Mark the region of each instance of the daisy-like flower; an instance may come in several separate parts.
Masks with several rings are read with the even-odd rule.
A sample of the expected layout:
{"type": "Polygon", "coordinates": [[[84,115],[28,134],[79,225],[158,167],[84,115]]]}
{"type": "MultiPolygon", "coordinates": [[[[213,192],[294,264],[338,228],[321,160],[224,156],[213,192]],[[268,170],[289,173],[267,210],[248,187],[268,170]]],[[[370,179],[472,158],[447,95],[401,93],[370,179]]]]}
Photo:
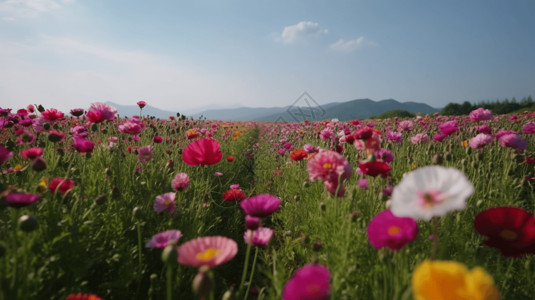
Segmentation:
{"type": "Polygon", "coordinates": [[[499,297],[499,293],[494,284],[493,278],[480,267],[469,270],[463,264],[453,261],[432,261],[426,260],[415,268],[412,275],[412,289],[415,300],[437,300],[442,299],[471,300],[475,299],[488,300],[497,300],[499,297]]]}
{"type": "Polygon", "coordinates": [[[415,220],[407,217],[398,217],[392,214],[391,210],[385,210],[374,217],[370,222],[368,226],[367,233],[368,239],[371,245],[376,249],[387,247],[393,250],[398,250],[414,240],[417,236],[419,231],[415,220]]]}
{"type": "Polygon", "coordinates": [[[167,210],[169,213],[173,213],[175,211],[176,207],[175,200],[175,196],[176,196],[174,192],[170,192],[162,195],[159,195],[155,198],[153,207],[154,207],[155,212],[160,213],[167,210]]]}
{"type": "Polygon", "coordinates": [[[238,248],[237,244],[234,240],[221,236],[208,236],[204,237],[200,237],[187,242],[178,247],[178,262],[183,265],[198,267],[205,266],[212,268],[222,264],[232,259],[236,255],[238,248]]]}
{"type": "Polygon", "coordinates": [[[33,159],[42,155],[43,151],[43,149],[39,147],[31,147],[33,148],[26,149],[21,151],[21,157],[26,158],[33,159]]]}
{"type": "Polygon", "coordinates": [[[283,300],[323,300],[329,298],[330,288],[330,272],[325,266],[319,265],[311,265],[306,265],[299,269],[286,284],[283,291],[283,300]]]}
{"type": "Polygon", "coordinates": [[[454,168],[448,168],[440,166],[426,166],[415,170],[405,174],[402,180],[393,190],[391,201],[391,209],[393,214],[397,216],[406,216],[418,220],[420,219],[428,221],[435,216],[442,216],[453,210],[461,210],[465,208],[466,204],[466,199],[474,193],[474,188],[472,184],[462,172],[454,168]]]}
{"type": "Polygon", "coordinates": [[[263,218],[269,216],[279,209],[281,201],[279,198],[270,194],[261,194],[245,199],[239,204],[246,214],[254,217],[263,218]]]}
{"type": "Polygon", "coordinates": [[[502,255],[510,257],[517,257],[531,253],[535,253],[535,217],[530,213],[517,207],[494,207],[486,210],[478,214],[474,220],[474,224],[475,228],[478,233],[487,237],[488,239],[484,241],[484,244],[490,247],[496,248],[500,251],[502,255]]]}
{"type": "Polygon", "coordinates": [[[256,246],[258,247],[265,248],[271,239],[273,235],[273,230],[269,228],[265,227],[260,227],[255,230],[247,230],[244,234],[244,241],[246,244],[250,244],[252,246],[256,246]]]}
{"type": "Polygon", "coordinates": [[[146,248],[155,248],[162,249],[166,247],[168,245],[172,243],[176,243],[182,236],[182,233],[178,230],[169,230],[155,234],[146,244],[146,248]]]}

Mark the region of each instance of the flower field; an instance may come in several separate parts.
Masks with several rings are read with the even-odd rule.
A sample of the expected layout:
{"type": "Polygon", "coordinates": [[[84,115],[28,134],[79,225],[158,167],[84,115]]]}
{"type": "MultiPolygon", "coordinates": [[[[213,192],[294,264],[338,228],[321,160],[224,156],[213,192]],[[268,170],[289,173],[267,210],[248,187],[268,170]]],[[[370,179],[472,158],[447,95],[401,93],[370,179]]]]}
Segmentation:
{"type": "MultiPolygon", "coordinates": [[[[532,299],[535,292],[535,216],[535,112],[500,116],[481,108],[465,116],[426,115],[410,119],[359,120],[288,123],[231,122],[187,119],[179,116],[163,120],[143,116],[119,117],[115,108],[96,102],[89,109],[75,108],[69,114],[50,108],[35,107],[0,109],[0,300],[21,299],[467,299],[532,299]]],[[[140,101],[140,115],[145,104],[140,101]]]]}

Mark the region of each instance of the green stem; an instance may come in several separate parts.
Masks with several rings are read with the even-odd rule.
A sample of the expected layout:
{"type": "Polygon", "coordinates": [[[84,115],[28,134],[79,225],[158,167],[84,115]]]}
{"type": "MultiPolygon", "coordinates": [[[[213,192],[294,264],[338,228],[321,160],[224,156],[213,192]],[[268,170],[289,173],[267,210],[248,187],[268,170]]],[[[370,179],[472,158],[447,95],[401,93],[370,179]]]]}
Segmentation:
{"type": "Polygon", "coordinates": [[[252,280],[254,275],[255,269],[258,253],[258,247],[255,248],[255,253],[253,261],[253,263],[250,276],[249,279],[248,284],[244,298],[244,300],[247,300],[247,298],[249,294],[250,288],[252,284],[252,280]]]}
{"type": "Polygon", "coordinates": [[[167,264],[166,268],[166,288],[167,292],[166,297],[167,300],[172,300],[172,271],[171,264],[167,264]]]}
{"type": "Polygon", "coordinates": [[[251,247],[251,246],[249,243],[247,246],[245,259],[244,266],[242,274],[242,276],[239,288],[239,293],[241,294],[245,281],[246,277],[248,264],[250,255],[251,247]]]}
{"type": "Polygon", "coordinates": [[[438,239],[439,241],[438,235],[439,217],[433,217],[433,239],[432,250],[432,254],[430,259],[433,260],[435,259],[438,248],[438,239]]]}
{"type": "Polygon", "coordinates": [[[141,234],[141,230],[139,222],[136,223],[136,224],[138,240],[138,256],[139,270],[141,273],[142,265],[142,249],[141,234]]]}

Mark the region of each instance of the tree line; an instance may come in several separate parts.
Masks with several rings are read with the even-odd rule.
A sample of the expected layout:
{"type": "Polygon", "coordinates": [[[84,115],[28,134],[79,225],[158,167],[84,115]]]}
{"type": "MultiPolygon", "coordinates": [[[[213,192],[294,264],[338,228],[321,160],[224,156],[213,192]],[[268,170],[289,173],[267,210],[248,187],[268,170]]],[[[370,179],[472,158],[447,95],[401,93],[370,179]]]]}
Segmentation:
{"type": "Polygon", "coordinates": [[[443,115],[467,115],[473,110],[482,107],[486,109],[490,109],[493,113],[500,114],[505,114],[513,112],[518,110],[530,108],[535,107],[535,103],[531,96],[522,98],[519,102],[514,97],[510,100],[507,98],[501,101],[500,100],[492,101],[484,101],[477,103],[473,104],[467,101],[463,102],[462,104],[456,103],[450,103],[443,108],[440,113],[443,115]]]}

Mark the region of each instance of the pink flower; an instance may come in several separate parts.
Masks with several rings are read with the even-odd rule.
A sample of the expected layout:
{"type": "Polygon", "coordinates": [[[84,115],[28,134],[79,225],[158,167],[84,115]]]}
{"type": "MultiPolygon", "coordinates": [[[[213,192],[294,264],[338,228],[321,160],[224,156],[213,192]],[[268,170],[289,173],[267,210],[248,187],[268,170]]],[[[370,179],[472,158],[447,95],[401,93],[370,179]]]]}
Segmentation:
{"type": "Polygon", "coordinates": [[[115,119],[115,115],[117,114],[117,110],[113,107],[107,104],[103,103],[92,103],[90,108],[86,115],[87,118],[89,122],[94,123],[99,123],[105,121],[110,121],[115,119]]]}
{"type": "Polygon", "coordinates": [[[321,265],[314,265],[310,264],[304,266],[298,270],[290,280],[286,284],[283,291],[283,300],[324,300],[329,297],[330,289],[330,274],[328,269],[321,265]]]}
{"type": "Polygon", "coordinates": [[[394,132],[394,131],[389,130],[386,132],[386,136],[387,140],[393,142],[398,143],[402,142],[403,138],[403,137],[402,133],[398,132],[394,132]]]}
{"type": "Polygon", "coordinates": [[[401,121],[398,125],[398,130],[401,131],[411,131],[413,128],[413,122],[409,120],[403,120],[405,121],[401,121]]]}
{"type": "Polygon", "coordinates": [[[448,135],[446,134],[440,133],[436,133],[438,134],[433,135],[433,140],[436,141],[440,142],[448,137],[448,135]]]}
{"type": "Polygon", "coordinates": [[[94,147],[95,144],[91,141],[87,139],[81,138],[74,138],[74,142],[72,145],[74,149],[80,153],[89,153],[93,151],[94,147]]]}
{"type": "Polygon", "coordinates": [[[144,146],[139,148],[137,148],[139,162],[146,162],[152,160],[153,160],[153,156],[152,149],[153,151],[153,146],[149,145],[148,146],[144,146]]]}
{"type": "Polygon", "coordinates": [[[178,247],[178,262],[183,265],[198,267],[205,266],[212,268],[222,264],[232,259],[236,255],[238,248],[237,244],[234,240],[221,236],[208,236],[204,237],[200,237],[187,242],[178,247]]]}
{"type": "Polygon", "coordinates": [[[14,192],[10,193],[6,196],[5,201],[6,205],[12,207],[22,207],[27,206],[37,201],[41,198],[39,195],[28,193],[12,193],[14,192]]]}
{"type": "Polygon", "coordinates": [[[522,132],[525,134],[530,134],[535,133],[535,122],[532,121],[525,124],[522,128],[522,132]]]}
{"type": "Polygon", "coordinates": [[[337,152],[328,150],[328,151],[319,152],[312,158],[308,161],[307,166],[307,170],[309,174],[309,180],[312,181],[318,179],[325,181],[334,181],[338,182],[338,178],[340,177],[342,181],[348,179],[351,175],[351,167],[345,157],[337,152]]]}
{"type": "Polygon", "coordinates": [[[476,128],[479,133],[484,133],[491,134],[492,130],[489,126],[485,125],[479,125],[481,126],[477,126],[476,128]]]}
{"type": "Polygon", "coordinates": [[[161,249],[172,243],[176,243],[182,236],[182,233],[178,230],[169,230],[155,234],[146,244],[146,248],[157,248],[161,249]]]}
{"type": "Polygon", "coordinates": [[[55,192],[56,194],[56,190],[61,194],[65,194],[75,186],[75,182],[73,180],[60,177],[56,178],[54,178],[50,180],[48,188],[49,188],[50,193],[54,194],[55,192]]]}
{"type": "Polygon", "coordinates": [[[138,101],[137,104],[141,110],[143,108],[146,106],[146,102],[144,101],[138,101]]]}
{"type": "Polygon", "coordinates": [[[39,147],[34,147],[24,150],[21,151],[21,157],[33,159],[42,155],[43,151],[43,149],[39,147]]]}
{"type": "Polygon", "coordinates": [[[219,172],[215,172],[214,175],[214,176],[219,177],[223,176],[223,173],[219,172]]]}
{"type": "Polygon", "coordinates": [[[120,132],[135,135],[140,134],[144,126],[144,124],[137,118],[128,118],[124,123],[118,126],[118,129],[120,132]]]}
{"type": "Polygon", "coordinates": [[[450,135],[458,131],[458,125],[456,120],[451,120],[453,121],[448,121],[443,123],[439,125],[438,126],[439,131],[443,134],[450,135]]]}
{"type": "Polygon", "coordinates": [[[273,230],[269,228],[265,227],[260,227],[255,230],[247,230],[244,234],[244,242],[252,246],[256,246],[258,247],[265,248],[271,239],[273,235],[273,230]]]}
{"type": "Polygon", "coordinates": [[[423,144],[428,142],[429,138],[426,133],[419,133],[412,137],[411,138],[411,142],[414,144],[419,144],[419,143],[423,144]]]}
{"type": "Polygon", "coordinates": [[[499,142],[502,147],[510,147],[518,150],[521,151],[525,150],[527,146],[527,141],[518,134],[514,133],[516,134],[508,134],[504,135],[499,138],[499,142]]]}
{"type": "Polygon", "coordinates": [[[492,120],[493,116],[492,117],[492,112],[489,110],[481,107],[477,109],[472,111],[469,115],[469,119],[474,122],[486,120],[492,120]]]}
{"type": "Polygon", "coordinates": [[[470,147],[475,149],[477,148],[481,148],[493,141],[494,137],[488,134],[482,133],[480,133],[474,137],[470,139],[468,143],[470,147]]]}
{"type": "Polygon", "coordinates": [[[368,226],[367,233],[368,239],[371,245],[376,249],[380,249],[386,247],[390,248],[392,250],[399,250],[408,243],[412,242],[418,236],[418,229],[416,221],[414,219],[407,217],[398,217],[392,214],[391,210],[385,210],[374,217],[370,222],[368,226]]]}
{"type": "Polygon", "coordinates": [[[64,118],[64,116],[63,112],[56,110],[58,109],[52,108],[42,112],[42,116],[45,120],[53,122],[60,120],[64,118]]]}
{"type": "Polygon", "coordinates": [[[391,151],[382,148],[374,153],[377,158],[378,159],[383,161],[384,162],[389,163],[393,161],[394,157],[391,151]]]}
{"type": "Polygon", "coordinates": [[[367,188],[369,187],[369,183],[367,179],[359,179],[357,183],[357,185],[361,188],[367,188]]]}
{"type": "Polygon", "coordinates": [[[239,204],[246,214],[254,217],[263,218],[269,216],[278,210],[281,202],[279,198],[270,194],[261,194],[245,199],[239,204]]]}
{"type": "Polygon", "coordinates": [[[177,173],[172,181],[172,188],[178,191],[182,191],[189,187],[190,181],[189,176],[185,173],[177,173]]]}
{"type": "Polygon", "coordinates": [[[195,141],[187,145],[183,152],[182,157],[185,163],[189,165],[195,166],[200,165],[212,165],[218,163],[222,158],[222,153],[220,149],[221,146],[219,142],[212,139],[204,138],[195,141]]]}
{"type": "Polygon", "coordinates": [[[154,136],[153,138],[153,142],[156,143],[161,143],[163,142],[163,138],[160,136],[154,136]]]}
{"type": "Polygon", "coordinates": [[[308,153],[316,153],[320,151],[319,147],[313,146],[309,144],[305,144],[303,147],[303,151],[304,150],[308,153]]]}
{"type": "Polygon", "coordinates": [[[159,195],[155,198],[154,203],[154,210],[158,213],[160,213],[167,210],[170,214],[174,212],[176,208],[175,200],[175,196],[176,196],[174,192],[170,192],[162,195],[159,195]]]}
{"type": "Polygon", "coordinates": [[[329,128],[324,128],[320,133],[320,138],[324,141],[328,141],[334,138],[334,134],[332,130],[329,128]]]}

